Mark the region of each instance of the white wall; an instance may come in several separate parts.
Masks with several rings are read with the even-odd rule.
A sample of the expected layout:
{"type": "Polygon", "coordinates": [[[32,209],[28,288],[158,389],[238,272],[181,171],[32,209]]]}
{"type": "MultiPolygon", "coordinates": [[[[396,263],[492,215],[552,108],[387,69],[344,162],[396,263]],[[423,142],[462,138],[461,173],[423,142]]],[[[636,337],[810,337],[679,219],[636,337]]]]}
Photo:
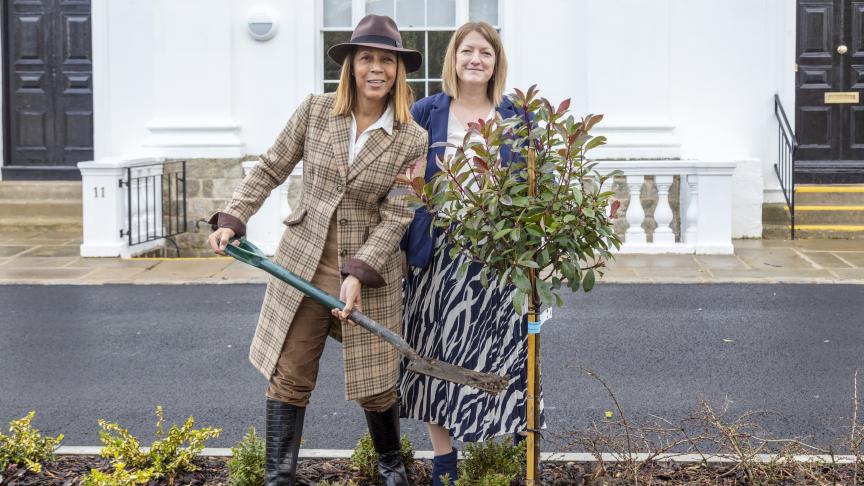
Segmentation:
{"type": "Polygon", "coordinates": [[[96,158],[155,156],[182,157],[234,157],[266,150],[302,98],[315,89],[316,1],[243,0],[155,0],[144,2],[130,0],[94,0],[94,30],[96,137],[96,158]],[[256,42],[247,33],[245,26],[250,13],[267,9],[278,22],[278,33],[271,41],[256,42]]]}
{"type": "MultiPolygon", "coordinates": [[[[611,139],[605,157],[626,158],[672,157],[740,160],[735,179],[734,235],[760,236],[763,190],[770,195],[775,187],[776,127],[773,112],[773,93],[780,93],[788,112],[794,111],[794,56],[795,2],[788,0],[569,0],[502,0],[501,29],[510,62],[509,86],[524,88],[538,83],[544,95],[555,102],[570,97],[575,113],[606,113],[602,128],[611,139]]],[[[256,154],[266,150],[304,95],[319,91],[321,0],[93,0],[96,115],[96,158],[141,155],[199,157],[256,154]],[[257,42],[246,33],[247,16],[257,10],[267,11],[278,21],[278,33],[271,41],[257,42]]]]}

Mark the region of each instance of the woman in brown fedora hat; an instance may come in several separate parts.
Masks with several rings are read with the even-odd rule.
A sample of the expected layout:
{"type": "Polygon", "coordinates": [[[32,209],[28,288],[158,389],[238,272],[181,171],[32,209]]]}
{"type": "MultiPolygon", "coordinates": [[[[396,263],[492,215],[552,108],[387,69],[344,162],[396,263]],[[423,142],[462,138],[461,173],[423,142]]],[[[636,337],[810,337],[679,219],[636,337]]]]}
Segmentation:
{"type": "Polygon", "coordinates": [[[406,201],[407,188],[396,178],[427,152],[427,134],[413,121],[410,111],[412,97],[405,73],[417,70],[423,61],[419,52],[404,48],[395,22],[386,16],[368,15],[355,28],[350,42],[333,46],[327,54],[343,68],[336,93],[309,96],[302,102],[274,144],[238,186],[229,204],[211,220],[217,227],[208,240],[215,253],[222,254],[230,238],[245,234],[245,222],[261,205],[271,190],[283,182],[302,157],[303,163],[303,197],[296,210],[283,222],[286,226],[274,261],[346,303],[344,309],[325,309],[289,285],[273,278],[268,285],[250,352],[250,361],[270,381],[266,393],[266,485],[293,485],[305,410],[316,381],[320,359],[331,325],[341,328],[346,399],[357,401],[363,409],[377,455],[379,472],[387,485],[408,485],[407,476],[399,454],[399,408],[395,386],[399,377],[399,357],[395,349],[367,331],[345,320],[353,307],[362,311],[394,332],[401,333],[402,302],[399,239],[414,216],[406,201]]]}

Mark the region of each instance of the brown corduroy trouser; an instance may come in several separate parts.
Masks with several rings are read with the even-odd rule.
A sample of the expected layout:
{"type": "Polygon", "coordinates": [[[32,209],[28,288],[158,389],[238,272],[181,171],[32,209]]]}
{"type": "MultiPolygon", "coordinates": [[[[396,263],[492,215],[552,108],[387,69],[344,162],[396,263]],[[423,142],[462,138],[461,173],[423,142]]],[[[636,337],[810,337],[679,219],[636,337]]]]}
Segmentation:
{"type": "MultiPolygon", "coordinates": [[[[306,407],[316,383],[320,361],[331,325],[340,326],[342,321],[332,316],[331,311],[309,297],[303,297],[292,321],[273,375],[271,377],[266,393],[266,397],[300,407],[306,407]]],[[[338,239],[335,218],[330,223],[325,246],[320,263],[311,282],[319,288],[332,295],[339,296],[341,284],[341,277],[338,265],[338,239]]],[[[395,402],[397,397],[394,383],[392,388],[380,394],[355,400],[366,410],[377,412],[388,410],[395,402]]]]}

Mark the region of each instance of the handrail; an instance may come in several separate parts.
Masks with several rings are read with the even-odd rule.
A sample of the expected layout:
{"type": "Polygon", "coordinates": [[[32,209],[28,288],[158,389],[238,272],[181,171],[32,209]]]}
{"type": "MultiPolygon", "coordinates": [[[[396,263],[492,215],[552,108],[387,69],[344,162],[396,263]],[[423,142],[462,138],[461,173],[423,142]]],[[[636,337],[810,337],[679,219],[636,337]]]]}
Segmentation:
{"type": "Polygon", "coordinates": [[[774,166],[777,175],[789,210],[790,218],[790,239],[795,240],[795,157],[798,146],[798,142],[781,102],[779,95],[774,94],[774,111],[778,124],[778,159],[774,166]]]}

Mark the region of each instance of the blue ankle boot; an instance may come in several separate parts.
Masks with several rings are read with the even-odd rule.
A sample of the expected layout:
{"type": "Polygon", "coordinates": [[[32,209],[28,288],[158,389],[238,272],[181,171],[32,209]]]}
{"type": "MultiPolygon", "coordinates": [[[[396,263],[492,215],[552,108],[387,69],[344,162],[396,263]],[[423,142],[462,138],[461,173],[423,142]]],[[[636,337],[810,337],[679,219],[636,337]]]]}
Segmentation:
{"type": "Polygon", "coordinates": [[[432,464],[432,486],[444,486],[440,476],[449,475],[450,483],[448,483],[452,486],[458,478],[457,467],[457,458],[458,452],[454,447],[451,452],[447,454],[434,456],[432,464]]]}

